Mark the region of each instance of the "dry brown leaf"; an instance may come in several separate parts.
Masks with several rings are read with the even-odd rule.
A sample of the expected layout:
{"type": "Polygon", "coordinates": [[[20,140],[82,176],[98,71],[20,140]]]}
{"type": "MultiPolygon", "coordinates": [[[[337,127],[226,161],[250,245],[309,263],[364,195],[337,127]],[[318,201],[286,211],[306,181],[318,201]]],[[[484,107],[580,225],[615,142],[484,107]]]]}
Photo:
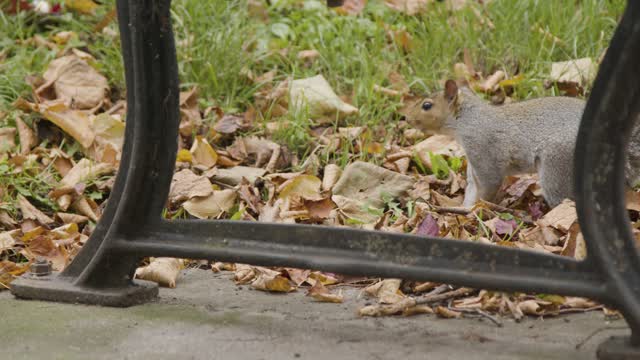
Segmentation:
{"type": "Polygon", "coordinates": [[[299,286],[307,280],[311,272],[310,270],[306,269],[289,268],[285,268],[284,270],[288,275],[291,280],[297,286],[299,286]]]}
{"type": "Polygon", "coordinates": [[[36,90],[36,94],[40,95],[52,85],[57,99],[61,100],[68,106],[75,109],[91,109],[101,104],[105,99],[109,87],[107,79],[99,73],[85,61],[74,55],[70,55],[53,60],[43,75],[46,83],[36,90]]]}
{"type": "Polygon", "coordinates": [[[85,158],[83,158],[61,179],[58,188],[74,188],[77,184],[88,182],[106,174],[112,173],[114,169],[112,165],[104,163],[95,163],[85,158]]]}
{"type": "Polygon", "coordinates": [[[322,302],[341,303],[344,301],[344,297],[342,293],[334,294],[330,292],[328,288],[325,287],[322,283],[318,281],[308,290],[306,295],[312,297],[317,300],[322,302]]]}
{"type": "Polygon", "coordinates": [[[11,249],[16,243],[16,242],[13,236],[14,232],[10,231],[8,231],[0,233],[0,252],[1,254],[4,250],[11,249]]]}
{"type": "Polygon", "coordinates": [[[324,285],[332,285],[341,282],[341,280],[333,274],[321,272],[319,271],[314,271],[309,274],[307,281],[309,284],[313,285],[318,281],[322,283],[324,285]]]}
{"type": "Polygon", "coordinates": [[[184,209],[190,214],[200,219],[215,218],[223,213],[229,211],[234,206],[237,196],[236,192],[234,190],[226,189],[225,190],[215,191],[209,196],[201,198],[193,198],[183,203],[184,209]]]}
{"type": "Polygon", "coordinates": [[[55,214],[56,218],[60,220],[62,223],[67,224],[73,223],[80,224],[87,222],[89,220],[88,217],[82,215],[67,213],[66,213],[59,212],[55,214]]]}
{"type": "Polygon", "coordinates": [[[536,300],[527,300],[520,302],[517,304],[517,308],[524,314],[531,315],[539,315],[540,306],[536,300]]]}
{"type": "Polygon", "coordinates": [[[205,166],[209,168],[215,165],[218,159],[218,155],[205,138],[197,136],[190,150],[193,158],[193,161],[197,164],[205,166]]]}
{"type": "Polygon", "coordinates": [[[304,205],[308,212],[309,218],[313,220],[323,220],[329,217],[332,211],[336,208],[336,205],[331,199],[328,198],[317,201],[305,201],[304,205]]]}
{"type": "Polygon", "coordinates": [[[30,103],[20,99],[16,103],[16,107],[25,110],[37,112],[43,115],[45,119],[49,120],[80,143],[85,148],[89,148],[93,143],[95,136],[90,126],[89,116],[84,112],[77,110],[72,110],[62,102],[58,101],[54,101],[37,104],[30,103]]]}
{"type": "Polygon", "coordinates": [[[577,215],[574,201],[568,200],[564,200],[563,202],[550,211],[538,221],[541,222],[539,223],[553,227],[559,230],[564,232],[568,232],[572,224],[577,223],[577,215]]]}
{"type": "Polygon", "coordinates": [[[15,226],[17,224],[15,220],[5,211],[1,209],[0,210],[0,224],[11,228],[15,226]]]}
{"type": "Polygon", "coordinates": [[[256,275],[256,271],[254,267],[246,264],[235,264],[234,275],[234,281],[238,284],[249,284],[255,279],[256,275]]]}
{"type": "Polygon", "coordinates": [[[0,128],[0,154],[9,151],[15,147],[15,141],[16,129],[12,127],[7,127],[3,128],[0,128]]]}
{"type": "Polygon", "coordinates": [[[321,123],[334,120],[336,116],[342,117],[359,113],[358,109],[351,105],[346,103],[337,96],[325,78],[321,74],[313,77],[302,79],[292,81],[289,92],[290,100],[290,110],[297,111],[305,111],[309,117],[321,123]]]}
{"type": "Polygon", "coordinates": [[[436,155],[442,155],[447,156],[460,157],[464,155],[464,151],[460,145],[451,137],[444,135],[438,135],[440,134],[431,136],[430,137],[413,146],[413,151],[418,157],[423,165],[431,169],[431,160],[429,154],[430,152],[436,155]]]}
{"type": "Polygon", "coordinates": [[[385,0],[385,5],[394,10],[402,12],[410,16],[416,15],[419,13],[426,11],[427,7],[431,0],[385,0]]]}
{"type": "Polygon", "coordinates": [[[330,191],[339,179],[342,173],[342,169],[338,165],[332,164],[327,164],[324,168],[324,175],[322,181],[322,191],[330,191]]]}
{"type": "Polygon", "coordinates": [[[299,199],[317,201],[324,199],[320,194],[320,190],[322,182],[319,178],[311,175],[307,175],[303,174],[289,180],[282,185],[279,195],[279,199],[287,199],[292,200],[299,199]]]}
{"type": "Polygon", "coordinates": [[[319,57],[320,57],[320,52],[316,50],[303,50],[298,52],[297,57],[299,60],[311,62],[315,60],[319,57]]]}
{"type": "Polygon", "coordinates": [[[251,285],[253,287],[259,290],[269,291],[276,292],[290,292],[295,290],[296,288],[291,282],[290,280],[280,274],[280,272],[261,267],[254,267],[254,271],[256,272],[256,276],[251,285]]]}
{"type": "Polygon", "coordinates": [[[365,290],[366,293],[377,298],[380,303],[385,304],[394,304],[399,302],[405,298],[404,294],[400,290],[400,288],[402,281],[401,279],[385,279],[377,283],[369,286],[365,290]]]}
{"type": "Polygon", "coordinates": [[[119,163],[121,155],[121,151],[124,143],[124,138],[125,126],[124,122],[103,112],[94,118],[90,126],[95,135],[94,143],[88,152],[93,159],[100,162],[106,162],[115,165],[119,163]],[[112,152],[113,160],[108,162],[110,152],[112,152]]]}
{"type": "Polygon", "coordinates": [[[213,192],[212,184],[210,182],[205,176],[199,176],[188,169],[183,169],[173,175],[172,181],[168,198],[172,202],[176,202],[188,200],[197,197],[209,197],[213,192]]]}
{"type": "MultiPolygon", "coordinates": [[[[32,129],[28,126],[26,124],[19,116],[15,116],[16,125],[18,130],[20,145],[20,153],[24,155],[28,154],[31,150],[31,149],[37,145],[37,140],[35,134],[32,129]]],[[[2,141],[0,139],[0,144],[2,141]]]]}
{"type": "Polygon", "coordinates": [[[41,224],[50,224],[55,221],[49,217],[36,208],[23,196],[19,194],[17,197],[18,205],[21,211],[23,219],[31,219],[37,221],[41,224]]]}
{"type": "Polygon", "coordinates": [[[372,215],[368,209],[382,209],[386,200],[397,198],[404,195],[413,185],[413,179],[409,177],[366,162],[358,161],[348,165],[339,180],[333,188],[333,194],[332,199],[346,216],[367,223],[371,221],[372,215]]]}
{"type": "Polygon", "coordinates": [[[177,279],[184,266],[184,262],[182,259],[170,258],[160,258],[152,259],[149,265],[136,269],[135,273],[135,277],[139,279],[155,282],[164,287],[175,288],[177,279]]]}
{"type": "Polygon", "coordinates": [[[272,172],[280,165],[279,160],[282,153],[280,146],[272,141],[255,137],[246,137],[242,138],[237,138],[233,144],[226,149],[233,158],[244,161],[252,157],[256,158],[253,167],[258,168],[263,166],[266,164],[265,168],[268,172],[272,172]]]}
{"type": "Polygon", "coordinates": [[[225,184],[235,186],[241,183],[244,178],[251,184],[255,183],[256,180],[266,174],[266,170],[261,168],[248,167],[244,166],[236,166],[229,168],[213,168],[204,173],[205,176],[217,183],[225,184]]]}
{"type": "Polygon", "coordinates": [[[98,210],[93,202],[90,203],[88,199],[83,196],[80,196],[71,204],[72,208],[79,213],[86,216],[94,222],[98,222],[99,218],[99,214],[95,212],[98,210]]]}
{"type": "MultiPolygon", "coordinates": [[[[415,299],[410,297],[406,297],[395,303],[387,305],[383,304],[374,305],[366,306],[358,310],[358,314],[361,316],[372,316],[376,317],[381,316],[395,315],[399,313],[410,315],[413,311],[412,308],[416,307],[416,303],[415,299]]],[[[422,305],[420,310],[423,310],[422,305]]]]}
{"type": "Polygon", "coordinates": [[[235,115],[224,115],[221,119],[216,122],[214,126],[214,130],[218,133],[228,135],[236,133],[239,130],[244,130],[248,129],[248,125],[245,121],[244,117],[239,116],[235,115]]]}
{"type": "Polygon", "coordinates": [[[572,84],[576,86],[583,87],[588,84],[592,83],[595,78],[597,71],[597,66],[591,58],[582,58],[573,60],[552,63],[551,72],[549,78],[551,81],[564,84],[572,84]]]}
{"type": "Polygon", "coordinates": [[[435,308],[435,312],[439,317],[446,318],[460,318],[462,315],[462,313],[457,311],[451,310],[446,307],[442,306],[438,306],[435,308]]]}
{"type": "Polygon", "coordinates": [[[30,260],[36,257],[41,257],[51,262],[53,271],[60,271],[64,269],[70,260],[68,255],[63,247],[58,247],[49,236],[43,235],[39,235],[31,239],[27,244],[27,256],[30,260]]]}

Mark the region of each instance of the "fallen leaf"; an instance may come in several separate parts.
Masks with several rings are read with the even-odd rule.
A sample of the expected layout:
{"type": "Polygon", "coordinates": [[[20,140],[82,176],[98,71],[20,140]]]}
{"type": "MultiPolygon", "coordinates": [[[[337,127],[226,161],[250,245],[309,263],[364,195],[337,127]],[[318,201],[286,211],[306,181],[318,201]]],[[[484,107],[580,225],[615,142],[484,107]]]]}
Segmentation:
{"type": "Polygon", "coordinates": [[[407,190],[411,189],[413,185],[413,179],[409,177],[383,168],[370,163],[358,161],[348,165],[339,180],[333,188],[333,193],[332,200],[337,204],[341,211],[351,218],[368,221],[372,217],[370,213],[367,209],[382,209],[385,204],[385,200],[395,199],[405,194],[407,190]]]}
{"type": "MultiPolygon", "coordinates": [[[[107,79],[99,73],[85,61],[74,55],[69,55],[53,60],[43,75],[46,83],[36,90],[36,94],[40,95],[52,85],[57,99],[61,100],[68,106],[75,109],[93,109],[104,101],[109,87],[107,79]]],[[[73,0],[77,2],[89,0],[73,0]]]]}
{"type": "Polygon", "coordinates": [[[188,169],[183,169],[173,175],[172,181],[168,198],[170,202],[177,202],[191,199],[195,197],[209,197],[213,192],[212,184],[210,182],[205,176],[199,176],[188,169]]]}
{"type": "Polygon", "coordinates": [[[9,151],[15,147],[15,141],[16,129],[12,127],[5,127],[0,129],[0,154],[9,151]]]}
{"type": "Polygon", "coordinates": [[[313,77],[302,79],[292,81],[289,92],[290,100],[290,110],[297,112],[305,111],[309,117],[322,123],[328,120],[332,121],[337,116],[342,117],[359,113],[358,109],[353,106],[342,101],[335,93],[325,78],[321,74],[313,77]]]}
{"type": "Polygon", "coordinates": [[[197,136],[190,150],[194,162],[201,165],[205,166],[209,168],[215,165],[218,159],[218,155],[205,138],[197,136]]]}
{"type": "Polygon", "coordinates": [[[332,189],[339,179],[342,173],[342,169],[338,166],[334,164],[327,164],[324,168],[324,175],[322,181],[322,187],[321,187],[323,191],[328,191],[332,190],[332,189]]]}
{"type": "Polygon", "coordinates": [[[209,196],[200,198],[193,198],[187,201],[182,205],[188,213],[200,219],[215,218],[225,212],[228,212],[234,206],[237,196],[235,191],[226,188],[225,190],[215,191],[209,196]]]}
{"type": "Polygon", "coordinates": [[[446,318],[460,318],[462,315],[462,313],[457,311],[451,310],[443,306],[437,306],[435,309],[435,315],[436,313],[439,317],[446,318]]]}
{"type": "Polygon", "coordinates": [[[439,226],[437,221],[431,214],[427,214],[423,220],[417,228],[416,235],[423,236],[437,237],[439,234],[439,226]]]}
{"type": "Polygon", "coordinates": [[[558,83],[569,84],[573,84],[580,87],[583,87],[587,84],[592,83],[595,78],[597,71],[597,66],[590,57],[572,60],[552,63],[551,72],[549,76],[550,80],[558,83]]]}
{"type": "Polygon", "coordinates": [[[67,9],[80,13],[90,15],[94,14],[95,10],[99,5],[91,0],[65,0],[64,4],[67,9]]]}
{"type": "Polygon", "coordinates": [[[95,136],[94,143],[89,152],[94,160],[101,162],[105,162],[106,155],[105,154],[110,151],[115,151],[115,161],[109,163],[115,165],[120,162],[121,152],[124,142],[124,138],[125,126],[124,122],[119,120],[114,117],[104,113],[95,117],[91,124],[92,132],[93,130],[95,136]]]}
{"type": "Polygon", "coordinates": [[[394,304],[399,302],[405,298],[404,294],[400,290],[400,288],[402,281],[401,279],[385,279],[377,283],[369,286],[363,290],[368,294],[377,298],[381,304],[394,304]]]}
{"type": "Polygon", "coordinates": [[[135,272],[135,277],[139,279],[155,282],[164,287],[175,288],[177,279],[184,265],[184,261],[181,259],[160,257],[162,258],[158,258],[152,259],[149,265],[137,268],[135,272]]]}
{"type": "Polygon", "coordinates": [[[316,60],[319,56],[320,58],[320,52],[316,50],[303,50],[298,52],[297,57],[300,60],[304,61],[308,61],[310,62],[316,60]]]}
{"type": "Polygon", "coordinates": [[[444,135],[434,135],[413,146],[413,151],[418,157],[423,165],[430,169],[432,168],[430,152],[434,155],[440,155],[452,157],[460,157],[464,155],[464,151],[460,145],[451,137],[444,135]]]}
{"type": "Polygon", "coordinates": [[[318,281],[308,290],[306,295],[310,296],[319,301],[324,302],[341,303],[344,301],[344,297],[341,293],[335,294],[331,293],[322,283],[318,281]]]}
{"type": "Polygon", "coordinates": [[[72,188],[81,183],[86,183],[106,174],[112,173],[114,169],[112,165],[103,163],[95,163],[85,158],[83,158],[60,180],[59,187],[63,187],[72,188]]]}
{"type": "Polygon", "coordinates": [[[318,201],[324,199],[320,194],[320,190],[322,182],[319,178],[311,175],[304,175],[304,174],[287,181],[282,188],[279,195],[279,199],[298,199],[318,201]]]}
{"type": "Polygon", "coordinates": [[[343,0],[342,6],[333,9],[340,14],[349,15],[356,15],[361,14],[367,4],[367,0],[343,0]]]}
{"type": "Polygon", "coordinates": [[[20,99],[15,103],[16,107],[26,110],[30,110],[42,114],[44,118],[50,121],[60,128],[81,144],[85,148],[89,148],[94,141],[95,135],[91,129],[88,115],[84,111],[72,110],[62,102],[55,101],[37,104],[30,103],[20,99]]]}
{"type": "Polygon", "coordinates": [[[7,231],[5,232],[0,233],[0,252],[1,254],[4,250],[11,249],[16,243],[16,242],[12,234],[12,232],[7,231]]]}
{"type": "Polygon", "coordinates": [[[23,196],[19,194],[17,197],[18,205],[21,211],[23,219],[30,219],[35,220],[44,225],[53,223],[55,221],[49,217],[36,208],[23,196]]]}
{"type": "Polygon", "coordinates": [[[290,280],[280,274],[280,272],[261,267],[255,267],[256,277],[251,284],[251,286],[259,290],[269,291],[276,292],[290,292],[296,289],[292,284],[290,280]]]}
{"type": "MultiPolygon", "coordinates": [[[[19,137],[20,145],[20,153],[24,155],[28,154],[31,150],[31,149],[37,145],[37,140],[35,134],[31,128],[25,124],[23,120],[18,116],[16,116],[15,119],[19,137]]],[[[0,139],[0,144],[2,141],[0,139]]]]}
{"type": "Polygon", "coordinates": [[[336,204],[329,198],[327,198],[317,201],[309,200],[304,202],[304,206],[307,210],[310,219],[315,220],[323,220],[329,217],[332,211],[336,208],[336,204]]]}
{"type": "Polygon", "coordinates": [[[72,223],[81,224],[86,222],[89,220],[88,217],[82,215],[67,213],[66,213],[59,212],[54,215],[63,223],[66,224],[72,223]]]}
{"type": "Polygon", "coordinates": [[[244,120],[244,118],[239,116],[233,115],[224,115],[221,119],[216,122],[214,126],[214,130],[219,133],[224,134],[233,134],[239,130],[246,130],[248,127],[244,120]]]}
{"type": "Polygon", "coordinates": [[[402,12],[410,16],[416,15],[419,13],[426,11],[428,5],[430,1],[428,0],[385,0],[385,5],[394,10],[402,12]]]}
{"type": "Polygon", "coordinates": [[[564,200],[563,202],[550,211],[543,217],[538,221],[542,224],[550,226],[564,232],[568,232],[572,224],[577,223],[577,215],[574,201],[568,200],[564,200]]]}
{"type": "Polygon", "coordinates": [[[27,249],[29,253],[29,258],[32,259],[36,257],[41,257],[51,262],[52,270],[57,271],[63,270],[68,264],[70,260],[67,254],[62,247],[58,247],[49,236],[43,235],[39,235],[31,239],[27,244],[27,249]]]}
{"type": "Polygon", "coordinates": [[[266,174],[266,170],[261,168],[248,167],[244,166],[235,166],[231,168],[213,168],[204,173],[204,175],[216,183],[220,183],[235,186],[241,183],[242,179],[246,179],[252,185],[256,180],[266,174]]]}

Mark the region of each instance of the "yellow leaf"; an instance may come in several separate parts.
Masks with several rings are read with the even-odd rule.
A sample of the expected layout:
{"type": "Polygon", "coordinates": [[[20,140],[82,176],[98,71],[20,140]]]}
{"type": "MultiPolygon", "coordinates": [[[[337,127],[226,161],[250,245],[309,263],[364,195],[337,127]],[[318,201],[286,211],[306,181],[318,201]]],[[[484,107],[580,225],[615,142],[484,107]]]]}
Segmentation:
{"type": "Polygon", "coordinates": [[[177,161],[180,162],[186,162],[191,163],[193,160],[192,154],[187,150],[185,149],[180,149],[177,154],[177,161]]]}
{"type": "Polygon", "coordinates": [[[321,200],[320,190],[322,183],[320,179],[312,175],[299,175],[288,182],[283,188],[280,193],[279,198],[284,199],[297,197],[307,200],[321,200]]]}
{"type": "Polygon", "coordinates": [[[521,74],[518,75],[512,78],[503,80],[499,82],[499,86],[502,87],[514,87],[524,80],[524,76],[521,74]]]}
{"type": "Polygon", "coordinates": [[[93,14],[98,5],[91,0],[66,0],[65,3],[66,8],[73,11],[84,14],[93,14]]]}
{"type": "Polygon", "coordinates": [[[218,155],[205,138],[198,136],[194,142],[190,151],[194,162],[208,167],[213,167],[217,163],[218,155]]]}

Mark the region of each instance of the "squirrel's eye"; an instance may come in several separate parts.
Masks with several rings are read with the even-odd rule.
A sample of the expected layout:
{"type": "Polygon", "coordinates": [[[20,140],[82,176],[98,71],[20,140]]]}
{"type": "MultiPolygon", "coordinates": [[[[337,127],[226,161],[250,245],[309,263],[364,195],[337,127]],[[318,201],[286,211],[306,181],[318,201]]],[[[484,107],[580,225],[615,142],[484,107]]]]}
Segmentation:
{"type": "Polygon", "coordinates": [[[431,102],[427,101],[422,104],[422,109],[426,111],[430,110],[432,108],[433,104],[431,102]]]}

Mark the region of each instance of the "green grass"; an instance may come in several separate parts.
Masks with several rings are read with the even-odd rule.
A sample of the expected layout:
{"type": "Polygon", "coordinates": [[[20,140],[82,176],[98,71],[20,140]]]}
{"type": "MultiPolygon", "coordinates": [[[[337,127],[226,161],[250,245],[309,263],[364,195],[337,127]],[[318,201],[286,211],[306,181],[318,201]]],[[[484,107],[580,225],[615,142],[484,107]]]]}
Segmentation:
{"type": "MultiPolygon", "coordinates": [[[[409,16],[389,10],[381,0],[370,0],[363,14],[356,16],[341,16],[326,8],[321,0],[274,0],[268,9],[269,21],[265,22],[249,14],[245,0],[175,0],[173,4],[174,27],[178,43],[180,74],[184,88],[195,85],[200,88],[203,105],[215,104],[230,112],[242,112],[254,103],[254,93],[267,84],[252,84],[244,74],[249,70],[257,75],[276,68],[275,83],[288,77],[298,78],[322,74],[339,94],[348,96],[361,113],[346,120],[347,125],[393,128],[398,118],[399,101],[373,92],[373,85],[386,85],[391,71],[401,73],[416,93],[426,92],[437,88],[439,81],[451,75],[453,63],[462,61],[464,48],[469,50],[477,70],[485,74],[501,69],[509,75],[522,74],[525,80],[516,87],[515,98],[522,99],[556,94],[554,88],[544,89],[543,84],[552,62],[584,57],[598,58],[605,49],[624,6],[625,1],[591,0],[574,2],[494,0],[481,13],[496,26],[491,30],[471,8],[452,13],[439,3],[433,4],[425,15],[409,16]],[[389,38],[388,31],[407,31],[412,37],[412,49],[408,52],[389,38]],[[310,66],[297,59],[298,50],[317,49],[322,56],[310,66]],[[556,44],[543,34],[532,29],[535,25],[563,41],[556,44]]],[[[0,63],[0,110],[7,110],[18,96],[29,96],[30,90],[24,80],[27,75],[41,74],[57,52],[24,42],[36,34],[46,37],[57,30],[71,30],[79,33],[79,45],[97,58],[97,67],[107,76],[117,93],[125,87],[118,39],[91,29],[113,5],[113,1],[107,1],[95,17],[71,15],[40,20],[26,14],[15,16],[0,14],[0,44],[6,59],[0,63]]],[[[286,117],[293,125],[277,133],[275,138],[302,156],[309,153],[309,121],[299,114],[286,117]]],[[[266,121],[275,121],[266,113],[266,121]]],[[[325,161],[337,160],[326,156],[325,161]]]]}

